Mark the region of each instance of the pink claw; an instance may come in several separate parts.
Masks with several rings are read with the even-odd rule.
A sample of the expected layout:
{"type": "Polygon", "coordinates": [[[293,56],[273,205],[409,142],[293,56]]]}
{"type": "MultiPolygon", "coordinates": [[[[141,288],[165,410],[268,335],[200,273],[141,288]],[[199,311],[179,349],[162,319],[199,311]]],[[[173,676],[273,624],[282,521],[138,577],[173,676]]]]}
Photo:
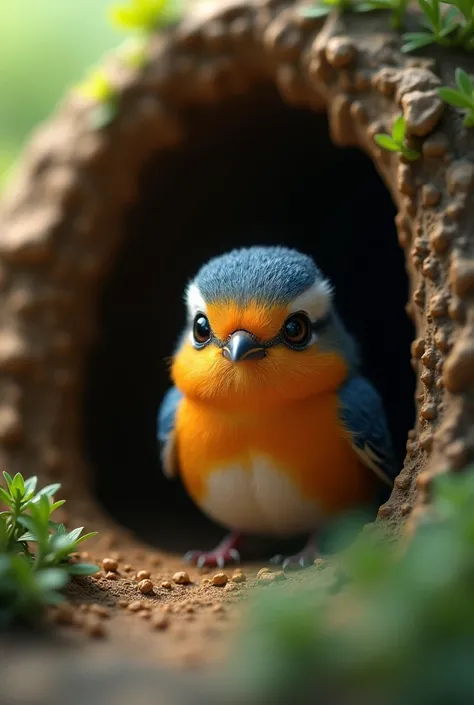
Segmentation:
{"type": "Polygon", "coordinates": [[[232,534],[227,537],[212,551],[206,552],[196,550],[187,552],[183,558],[186,562],[195,564],[199,568],[206,566],[212,567],[216,566],[222,569],[227,564],[232,562],[236,563],[240,563],[240,555],[236,547],[240,541],[240,534],[232,534]]]}

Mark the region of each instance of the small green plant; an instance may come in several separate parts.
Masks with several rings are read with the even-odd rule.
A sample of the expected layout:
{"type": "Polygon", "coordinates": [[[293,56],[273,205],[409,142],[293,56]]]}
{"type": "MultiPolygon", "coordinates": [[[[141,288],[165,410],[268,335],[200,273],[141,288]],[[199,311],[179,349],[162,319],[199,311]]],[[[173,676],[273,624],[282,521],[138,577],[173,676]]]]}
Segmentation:
{"type": "Polygon", "coordinates": [[[311,18],[317,18],[326,16],[333,10],[337,9],[341,12],[347,12],[351,11],[360,13],[381,10],[386,10],[392,12],[392,27],[398,30],[402,28],[403,22],[408,0],[320,0],[314,6],[301,9],[301,14],[306,17],[311,18]]]}
{"type": "Polygon", "coordinates": [[[421,20],[423,31],[407,33],[402,36],[405,42],[401,50],[406,53],[435,43],[445,47],[459,47],[470,51],[474,49],[474,0],[447,0],[443,5],[450,5],[449,9],[444,8],[439,0],[418,0],[420,6],[423,13],[421,20]]]}
{"type": "Polygon", "coordinates": [[[153,32],[159,27],[169,25],[181,16],[181,2],[178,0],[128,0],[128,3],[114,5],[110,8],[109,15],[112,23],[122,29],[137,31],[149,34],[153,32]]]}
{"type": "Polygon", "coordinates": [[[405,142],[406,132],[406,122],[401,114],[394,122],[391,135],[381,133],[374,135],[374,140],[377,145],[388,151],[401,153],[408,161],[415,161],[420,157],[420,153],[406,146],[405,142]]]}
{"type": "Polygon", "coordinates": [[[334,559],[334,569],[318,572],[297,590],[294,586],[271,588],[257,598],[231,660],[230,674],[234,679],[226,689],[239,695],[233,702],[257,705],[283,705],[295,699],[302,703],[382,703],[386,705],[471,705],[474,700],[474,673],[472,666],[474,637],[474,467],[464,474],[440,476],[434,484],[433,503],[410,543],[403,551],[396,550],[375,530],[361,533],[353,545],[334,559]]]}
{"type": "Polygon", "coordinates": [[[71,554],[76,553],[80,544],[98,532],[92,532],[81,536],[83,527],[68,532],[63,524],[54,522],[51,517],[54,511],[64,504],[64,500],[54,501],[54,496],[60,488],[60,484],[53,484],[36,491],[37,477],[25,480],[19,472],[12,478],[7,472],[3,472],[6,488],[0,487],[0,502],[7,508],[0,512],[0,628],[12,622],[36,616],[44,604],[55,604],[64,598],[58,591],[65,586],[72,575],[90,575],[98,572],[98,566],[71,561],[71,554]]]}
{"type": "Polygon", "coordinates": [[[101,67],[93,70],[84,81],[76,87],[76,91],[84,97],[96,103],[91,113],[90,119],[92,128],[99,129],[111,123],[116,116],[118,104],[118,96],[117,92],[106,73],[101,67]]]}
{"type": "Polygon", "coordinates": [[[474,127],[474,86],[471,78],[464,70],[458,67],[455,72],[455,78],[457,90],[448,86],[445,86],[438,89],[439,96],[447,103],[455,107],[463,109],[464,113],[464,125],[467,127],[474,127]]]}

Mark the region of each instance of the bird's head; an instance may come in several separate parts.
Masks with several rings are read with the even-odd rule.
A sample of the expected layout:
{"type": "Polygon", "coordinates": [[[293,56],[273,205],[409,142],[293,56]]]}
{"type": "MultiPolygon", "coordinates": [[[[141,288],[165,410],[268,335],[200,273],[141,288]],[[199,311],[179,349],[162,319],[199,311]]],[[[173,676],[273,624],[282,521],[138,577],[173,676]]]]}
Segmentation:
{"type": "Polygon", "coordinates": [[[333,307],[331,287],[311,258],[294,250],[281,247],[253,247],[248,249],[235,250],[211,260],[203,266],[186,290],[187,325],[172,364],[172,380],[185,395],[224,408],[239,410],[261,409],[337,389],[355,363],[354,343],[343,327],[333,307]]]}

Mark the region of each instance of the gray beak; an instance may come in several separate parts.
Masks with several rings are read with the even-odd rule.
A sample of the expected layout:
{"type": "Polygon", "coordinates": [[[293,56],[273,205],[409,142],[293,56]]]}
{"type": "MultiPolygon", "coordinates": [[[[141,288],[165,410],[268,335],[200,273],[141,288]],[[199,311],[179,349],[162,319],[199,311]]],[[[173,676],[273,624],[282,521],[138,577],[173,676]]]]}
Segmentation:
{"type": "Polygon", "coordinates": [[[238,362],[246,360],[259,360],[264,358],[266,354],[265,348],[258,344],[252,336],[245,331],[236,331],[231,336],[228,342],[222,350],[223,356],[228,360],[232,362],[238,362]]]}

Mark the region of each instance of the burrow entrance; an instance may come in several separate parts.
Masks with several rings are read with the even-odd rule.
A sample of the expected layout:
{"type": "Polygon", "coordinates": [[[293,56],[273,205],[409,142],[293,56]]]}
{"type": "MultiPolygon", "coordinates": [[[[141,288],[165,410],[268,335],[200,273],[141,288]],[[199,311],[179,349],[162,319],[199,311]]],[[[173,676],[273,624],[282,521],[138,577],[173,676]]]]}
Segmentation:
{"type": "Polygon", "coordinates": [[[210,548],[225,531],[208,521],[191,502],[179,482],[165,480],[159,466],[155,433],[157,406],[169,383],[166,363],[184,322],[183,289],[204,261],[233,247],[255,244],[288,244],[312,255],[335,286],[338,310],[362,349],[365,374],[374,382],[384,399],[401,469],[408,430],[413,426],[415,377],[410,364],[410,345],[414,330],[404,310],[409,290],[403,255],[397,241],[392,200],[369,158],[356,149],[339,149],[330,142],[326,117],[307,110],[287,107],[272,87],[261,88],[252,99],[248,97],[188,114],[192,132],[181,149],[149,165],[142,178],[139,200],[125,222],[128,235],[104,287],[99,310],[99,338],[90,356],[84,411],[84,441],[87,456],[94,469],[97,496],[110,513],[145,542],[166,551],[181,553],[190,548],[210,548]]]}

